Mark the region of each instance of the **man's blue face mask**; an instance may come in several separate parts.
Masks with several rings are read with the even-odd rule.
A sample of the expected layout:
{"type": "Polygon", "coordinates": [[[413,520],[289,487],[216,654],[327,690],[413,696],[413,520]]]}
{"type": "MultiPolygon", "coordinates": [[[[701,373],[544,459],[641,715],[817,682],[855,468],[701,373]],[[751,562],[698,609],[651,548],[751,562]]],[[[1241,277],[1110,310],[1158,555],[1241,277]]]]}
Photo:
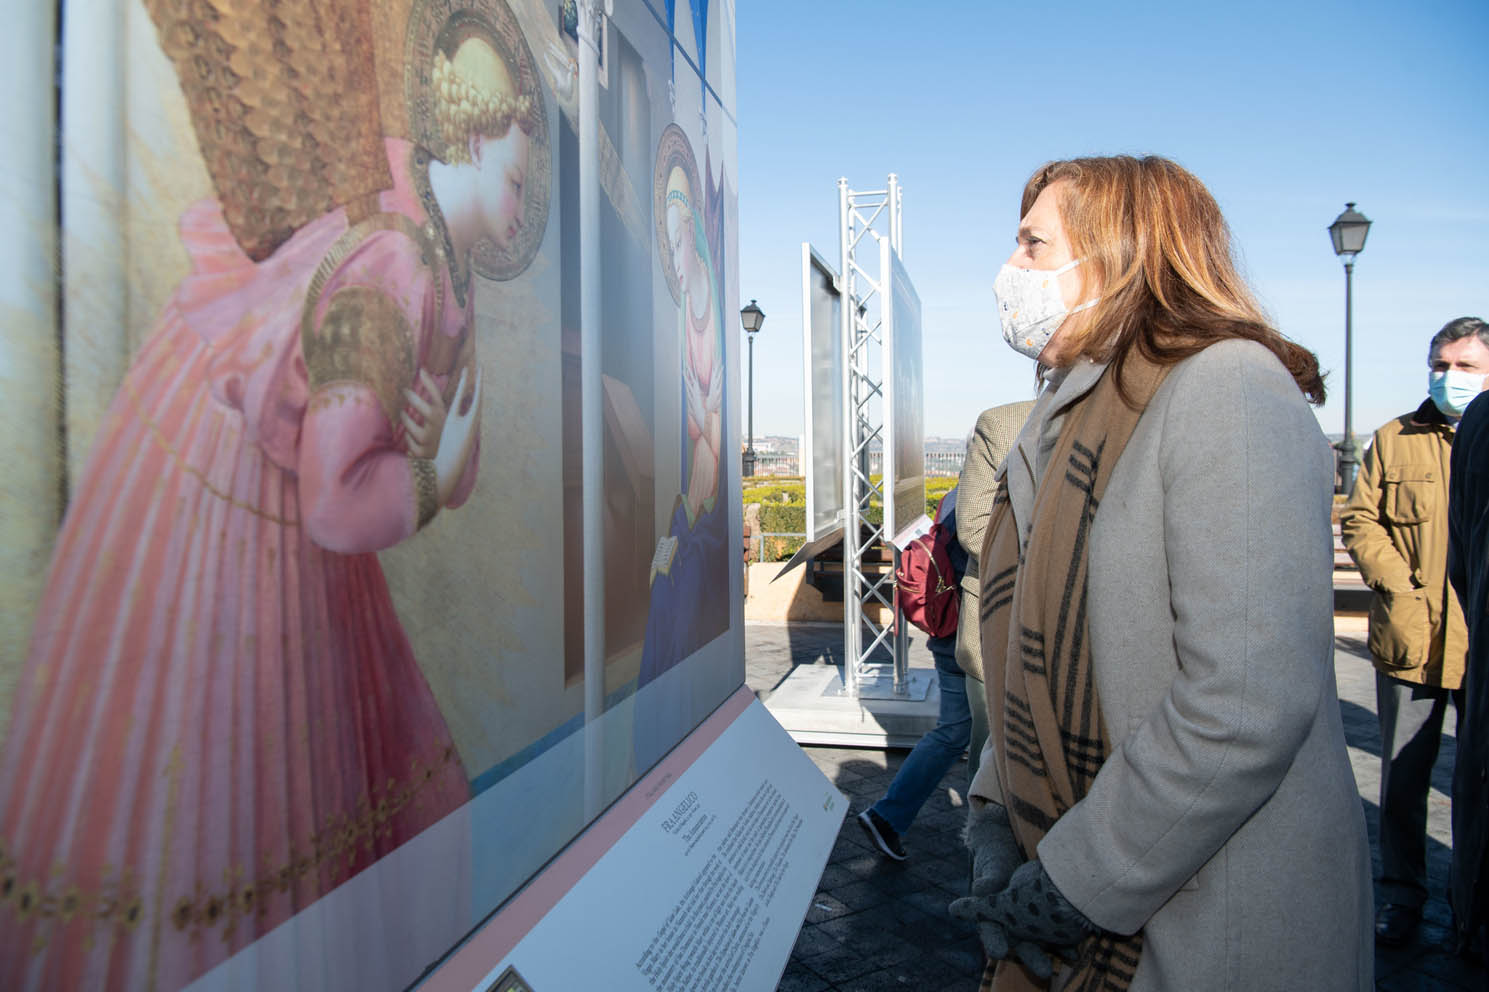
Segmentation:
{"type": "Polygon", "coordinates": [[[1461,416],[1468,406],[1483,388],[1486,376],[1457,369],[1450,369],[1443,371],[1433,371],[1429,373],[1429,396],[1440,411],[1447,417],[1456,418],[1461,416]]]}

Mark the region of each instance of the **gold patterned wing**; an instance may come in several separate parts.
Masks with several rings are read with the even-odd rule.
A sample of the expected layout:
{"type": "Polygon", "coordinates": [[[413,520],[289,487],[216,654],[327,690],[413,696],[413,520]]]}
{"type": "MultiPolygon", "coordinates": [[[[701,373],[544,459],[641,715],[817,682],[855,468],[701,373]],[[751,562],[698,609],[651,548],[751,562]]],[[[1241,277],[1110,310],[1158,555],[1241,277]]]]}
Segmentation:
{"type": "Polygon", "coordinates": [[[164,51],[174,64],[201,152],[230,229],[245,253],[257,261],[267,257],[301,226],[336,207],[362,199],[393,185],[384,149],[374,29],[388,30],[388,19],[371,13],[367,0],[144,0],[164,51]]]}

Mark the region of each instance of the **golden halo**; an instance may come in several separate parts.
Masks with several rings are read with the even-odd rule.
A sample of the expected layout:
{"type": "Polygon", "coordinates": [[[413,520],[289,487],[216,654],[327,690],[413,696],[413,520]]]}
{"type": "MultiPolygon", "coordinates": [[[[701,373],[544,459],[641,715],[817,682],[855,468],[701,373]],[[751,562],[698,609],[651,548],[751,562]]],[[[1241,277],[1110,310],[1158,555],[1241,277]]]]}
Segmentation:
{"type": "Polygon", "coordinates": [[[529,266],[543,240],[549,213],[552,176],[547,99],[534,58],[517,19],[505,0],[413,0],[405,52],[405,96],[408,110],[410,135],[417,144],[433,152],[443,146],[435,128],[432,80],[436,52],[443,52],[451,58],[462,41],[475,35],[488,43],[505,64],[519,95],[531,96],[535,105],[523,205],[523,226],[514,243],[504,249],[483,237],[472,250],[471,269],[488,278],[501,281],[516,277],[529,266]]]}
{"type": "Polygon", "coordinates": [[[689,187],[690,206],[694,212],[703,210],[704,191],[700,183],[697,163],[688,138],[677,124],[669,124],[663,131],[659,142],[654,171],[654,222],[660,258],[668,287],[675,302],[681,304],[681,288],[678,284],[671,246],[666,227],[666,202],[669,185],[674,169],[680,169],[689,187]]]}

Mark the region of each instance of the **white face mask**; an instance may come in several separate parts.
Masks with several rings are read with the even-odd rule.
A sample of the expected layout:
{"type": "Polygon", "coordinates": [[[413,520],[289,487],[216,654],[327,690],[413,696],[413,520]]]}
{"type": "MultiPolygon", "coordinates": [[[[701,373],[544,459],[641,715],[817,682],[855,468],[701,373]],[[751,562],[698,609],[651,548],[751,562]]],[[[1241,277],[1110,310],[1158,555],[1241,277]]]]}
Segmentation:
{"type": "Polygon", "coordinates": [[[1024,269],[1005,264],[995,279],[994,288],[1003,336],[1008,345],[1016,351],[1036,360],[1068,315],[1090,308],[1098,301],[1093,299],[1068,310],[1064,305],[1057,277],[1077,266],[1081,260],[1076,259],[1054,270],[1024,269]]]}

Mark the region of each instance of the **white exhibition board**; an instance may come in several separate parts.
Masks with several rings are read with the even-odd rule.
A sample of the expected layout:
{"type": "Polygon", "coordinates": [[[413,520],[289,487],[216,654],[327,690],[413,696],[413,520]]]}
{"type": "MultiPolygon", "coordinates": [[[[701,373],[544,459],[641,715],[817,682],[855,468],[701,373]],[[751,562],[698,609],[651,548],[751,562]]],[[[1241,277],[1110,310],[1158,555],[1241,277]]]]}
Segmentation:
{"type": "Polygon", "coordinates": [[[809,546],[822,539],[836,539],[846,520],[843,465],[846,458],[846,372],[841,314],[841,294],[837,272],[806,242],[802,243],[802,262],[805,428],[800,452],[806,502],[806,542],[809,546]]]}
{"type": "Polygon", "coordinates": [[[884,287],[882,340],[883,380],[886,438],[884,456],[884,530],[898,547],[903,548],[918,534],[930,526],[925,514],[924,435],[924,391],[921,300],[899,255],[887,239],[881,241],[880,277],[884,287]]]}
{"type": "Polygon", "coordinates": [[[713,991],[776,988],[847,810],[847,800],[800,749],[746,686],[741,688],[501,910],[420,987],[424,992],[525,992],[601,988],[614,992],[695,989],[713,991]]]}

